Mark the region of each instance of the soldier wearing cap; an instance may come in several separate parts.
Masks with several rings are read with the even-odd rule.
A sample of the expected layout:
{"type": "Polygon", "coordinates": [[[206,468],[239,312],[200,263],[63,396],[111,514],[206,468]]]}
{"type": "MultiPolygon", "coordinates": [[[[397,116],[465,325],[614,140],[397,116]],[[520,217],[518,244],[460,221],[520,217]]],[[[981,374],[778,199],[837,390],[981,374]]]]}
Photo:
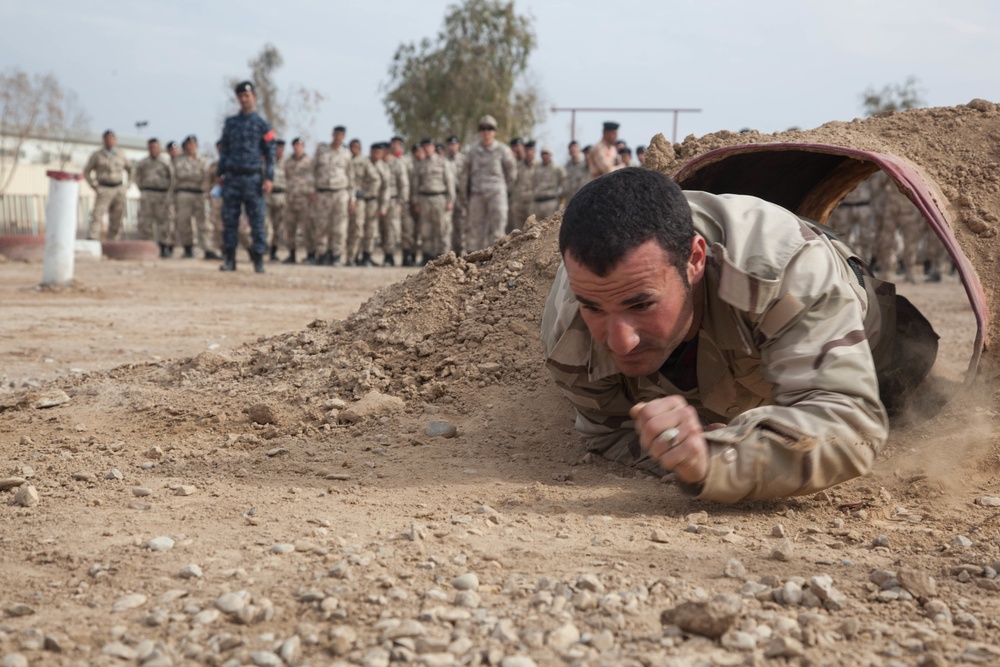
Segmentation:
{"type": "Polygon", "coordinates": [[[636,147],[635,151],[637,166],[644,166],[646,148],[643,144],[636,147]]]}
{"type": "Polygon", "coordinates": [[[423,253],[422,264],[426,264],[437,257],[450,251],[451,243],[451,212],[454,208],[455,194],[455,184],[452,169],[447,160],[437,153],[433,140],[428,138],[420,142],[427,156],[417,164],[415,189],[418,195],[417,210],[420,216],[420,235],[423,253]]]}
{"type": "Polygon", "coordinates": [[[621,168],[618,158],[618,151],[616,146],[619,123],[608,121],[603,124],[603,130],[602,139],[597,143],[591,146],[587,154],[590,177],[595,178],[611,171],[621,168]]]}
{"type": "Polygon", "coordinates": [[[283,264],[296,264],[296,248],[298,233],[301,232],[307,253],[315,259],[314,220],[314,205],[316,200],[315,183],[312,161],[306,153],[304,141],[298,137],[292,139],[292,157],[283,165],[288,190],[287,199],[288,210],[285,219],[286,236],[289,253],[283,264]]]}
{"type": "Polygon", "coordinates": [[[286,233],[286,199],[287,185],[285,167],[282,163],[286,141],[278,138],[275,142],[275,159],[274,180],[271,192],[266,198],[268,234],[271,240],[270,247],[270,261],[277,261],[278,245],[287,245],[282,236],[286,233]]]}
{"type": "Polygon", "coordinates": [[[402,202],[409,201],[409,181],[405,162],[401,158],[401,151],[402,139],[398,136],[392,138],[388,144],[384,144],[382,159],[386,167],[388,183],[388,209],[387,214],[381,221],[380,232],[383,254],[383,266],[395,266],[394,249],[400,244],[401,230],[402,202]]]}
{"type": "Polygon", "coordinates": [[[421,244],[420,233],[420,220],[418,194],[416,189],[417,181],[417,167],[426,157],[423,147],[418,143],[411,145],[410,154],[406,156],[410,189],[409,190],[410,197],[406,204],[406,215],[402,221],[401,245],[403,252],[403,266],[409,267],[416,266],[421,244]]]}
{"type": "Polygon", "coordinates": [[[147,142],[149,155],[138,163],[135,168],[135,182],[141,193],[140,206],[138,216],[138,235],[140,240],[152,240],[155,235],[159,242],[161,258],[165,255],[167,245],[165,240],[171,237],[169,204],[174,185],[174,169],[170,161],[161,151],[158,139],[152,138],[147,142]]]}
{"type": "MultiPolygon", "coordinates": [[[[464,243],[463,234],[465,226],[467,196],[459,196],[456,192],[456,199],[452,214],[452,227],[451,248],[459,257],[464,251],[464,243]]],[[[451,165],[456,184],[464,166],[466,155],[461,151],[462,145],[457,135],[451,135],[446,141],[446,157],[451,165]]]]}
{"type": "Polygon", "coordinates": [[[485,115],[479,119],[478,130],[480,139],[469,150],[458,185],[459,195],[468,197],[467,224],[464,236],[465,251],[470,252],[486,248],[503,236],[508,216],[508,193],[516,177],[517,167],[511,148],[496,140],[497,121],[491,116],[485,115]]]}
{"type": "Polygon", "coordinates": [[[349,152],[351,156],[350,167],[353,174],[355,205],[351,210],[349,215],[346,235],[344,264],[348,266],[358,265],[361,259],[360,252],[361,241],[366,212],[361,181],[367,169],[369,162],[367,157],[363,155],[361,141],[354,137],[348,144],[349,152]]]}
{"type": "Polygon", "coordinates": [[[524,140],[520,137],[513,137],[509,143],[517,168],[518,173],[515,175],[514,180],[508,190],[508,214],[504,231],[505,233],[509,233],[517,226],[515,218],[517,214],[514,198],[517,185],[517,179],[523,167],[523,161],[526,154],[524,140]]]}
{"type": "Polygon", "coordinates": [[[239,221],[241,208],[245,210],[250,222],[252,239],[250,253],[255,272],[264,273],[263,257],[267,250],[267,243],[264,223],[265,211],[264,196],[271,193],[274,176],[274,132],[267,121],[255,111],[256,99],[252,82],[244,81],[236,86],[235,90],[241,109],[239,114],[226,119],[223,131],[218,177],[222,179],[224,238],[225,263],[220,268],[225,271],[235,271],[239,221]]]}
{"type": "Polygon", "coordinates": [[[566,174],[564,168],[553,161],[551,148],[546,146],[541,149],[541,163],[536,166],[533,175],[533,207],[532,212],[538,220],[542,220],[553,214],[559,207],[560,201],[563,195],[566,181],[566,174]]]}
{"type": "Polygon", "coordinates": [[[583,185],[589,181],[590,177],[587,162],[578,142],[574,140],[569,143],[568,147],[569,157],[565,165],[566,181],[563,196],[567,203],[583,185]]]}
{"type": "Polygon", "coordinates": [[[511,198],[511,205],[508,226],[505,231],[509,233],[514,229],[522,228],[534,207],[534,173],[537,166],[536,155],[536,143],[533,139],[523,143],[523,158],[517,163],[517,172],[511,198]]]}
{"type": "Polygon", "coordinates": [[[126,203],[126,186],[123,179],[123,172],[131,178],[132,172],[132,164],[122,152],[116,149],[116,134],[109,129],[102,134],[103,148],[93,153],[86,164],[83,173],[89,185],[94,189],[96,194],[89,224],[87,238],[95,240],[107,239],[112,240],[117,239],[121,232],[126,203]],[[103,219],[106,212],[108,214],[109,222],[106,238],[103,232],[103,219]]]}
{"type": "Polygon", "coordinates": [[[634,166],[632,158],[633,158],[632,150],[626,145],[622,145],[619,149],[619,156],[622,169],[623,168],[634,166]]]}
{"type": "Polygon", "coordinates": [[[200,246],[205,254],[213,251],[212,235],[206,217],[206,197],[212,185],[212,179],[207,170],[207,162],[204,157],[198,154],[198,142],[195,135],[190,135],[182,141],[183,154],[176,159],[174,166],[176,175],[175,190],[176,223],[175,233],[184,250],[182,258],[194,258],[193,249],[196,229],[200,246]]]}
{"type": "MultiPolygon", "coordinates": [[[[382,160],[383,143],[374,141],[370,146],[369,155],[363,166],[359,164],[359,169],[355,176],[360,176],[358,183],[360,190],[358,205],[358,216],[363,225],[360,241],[360,255],[359,266],[375,266],[372,254],[374,250],[375,236],[379,229],[380,222],[384,220],[388,212],[389,194],[388,171],[382,160]]],[[[352,248],[351,256],[357,255],[357,250],[352,248]]],[[[388,240],[391,249],[392,239],[388,240]]]]}
{"type": "MultiPolygon", "coordinates": [[[[327,265],[340,265],[342,257],[346,252],[349,219],[354,215],[356,207],[356,189],[354,171],[352,167],[352,153],[344,144],[347,129],[340,125],[333,127],[331,144],[318,146],[313,161],[314,177],[316,190],[315,257],[307,257],[306,262],[327,265]]],[[[350,258],[345,258],[346,263],[350,263],[350,258]]]]}

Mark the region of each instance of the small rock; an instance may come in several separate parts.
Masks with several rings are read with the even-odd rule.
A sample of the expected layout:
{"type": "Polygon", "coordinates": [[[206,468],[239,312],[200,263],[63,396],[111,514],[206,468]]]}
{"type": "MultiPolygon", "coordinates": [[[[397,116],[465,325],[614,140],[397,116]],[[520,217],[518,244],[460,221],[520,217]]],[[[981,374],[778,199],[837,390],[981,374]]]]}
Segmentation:
{"type": "Polygon", "coordinates": [[[12,488],[18,487],[26,483],[26,479],[22,477],[9,477],[7,478],[0,479],[0,491],[6,491],[12,488]]]}
{"type": "Polygon", "coordinates": [[[726,563],[724,571],[725,576],[734,579],[744,579],[747,574],[746,568],[741,561],[735,558],[731,558],[726,563]]]}
{"type": "Polygon", "coordinates": [[[202,626],[209,625],[218,621],[221,617],[221,613],[218,609],[211,608],[200,611],[191,618],[191,626],[202,626]]]}
{"type": "Polygon", "coordinates": [[[405,407],[405,402],[397,397],[383,394],[377,390],[373,389],[364,396],[341,413],[341,420],[351,423],[359,422],[365,419],[391,414],[402,411],[405,407]]]}
{"type": "Polygon", "coordinates": [[[720,640],[722,647],[731,650],[746,652],[753,651],[757,645],[757,640],[756,636],[748,632],[736,631],[731,630],[725,633],[720,640]]]}
{"type": "Polygon", "coordinates": [[[537,667],[536,662],[531,658],[527,656],[507,656],[502,659],[500,663],[500,667],[537,667]]]}
{"type": "Polygon", "coordinates": [[[270,449],[266,452],[267,457],[273,458],[282,455],[289,454],[289,449],[282,447],[278,447],[270,449]]]}
{"type": "Polygon", "coordinates": [[[804,653],[804,648],[801,642],[792,637],[784,636],[772,636],[768,646],[765,655],[770,658],[780,657],[789,658],[801,657],[804,653]]]}
{"type": "Polygon", "coordinates": [[[298,663],[302,641],[298,635],[294,635],[283,642],[278,653],[286,665],[293,665],[298,663]]]}
{"type": "Polygon", "coordinates": [[[474,609],[479,607],[481,602],[480,596],[475,591],[469,590],[464,591],[459,591],[456,595],[454,601],[455,606],[470,609],[474,609]]]}
{"type": "Polygon", "coordinates": [[[70,397],[62,390],[54,389],[56,390],[45,390],[33,392],[24,396],[18,404],[36,409],[44,409],[61,405],[70,401],[70,397]]]}
{"type": "Polygon", "coordinates": [[[838,611],[844,609],[847,602],[845,594],[838,589],[834,587],[832,578],[828,575],[818,575],[810,578],[809,585],[810,590],[822,601],[825,608],[832,611],[838,611]]]}
{"type": "Polygon", "coordinates": [[[259,650],[251,653],[250,658],[251,662],[258,667],[284,667],[284,662],[278,655],[270,651],[259,650]]]}
{"type": "Polygon", "coordinates": [[[148,449],[145,453],[145,458],[153,460],[158,460],[162,459],[164,453],[161,447],[156,444],[148,449]]]}
{"type": "Polygon", "coordinates": [[[168,551],[173,548],[175,543],[173,539],[167,536],[161,536],[150,539],[147,544],[147,548],[151,551],[157,552],[164,551],[168,551]]]}
{"type": "Polygon", "coordinates": [[[20,603],[19,604],[15,604],[9,607],[5,611],[6,615],[12,617],[21,617],[31,615],[35,613],[35,609],[26,604],[20,603]]]}
{"type": "Polygon", "coordinates": [[[458,590],[463,591],[474,591],[478,589],[480,581],[475,573],[467,573],[452,580],[451,585],[458,590]]]}
{"type": "Polygon", "coordinates": [[[672,624],[676,625],[686,632],[705,636],[714,639],[721,637],[734,623],[742,611],[742,600],[735,594],[720,594],[707,601],[690,601],[682,603],[671,609],[665,610],[661,615],[661,622],[665,624],[672,624]]]}
{"type": "Polygon", "coordinates": [[[120,642],[117,641],[109,643],[102,647],[101,652],[102,654],[129,661],[138,659],[138,652],[134,649],[120,642]]]}
{"type": "Polygon", "coordinates": [[[975,499],[975,504],[986,507],[1000,507],[1000,497],[986,496],[982,496],[975,499]]]}
{"type": "Polygon", "coordinates": [[[959,535],[951,540],[950,545],[953,547],[968,549],[973,545],[973,542],[967,537],[963,535],[959,535]]]}
{"type": "Polygon", "coordinates": [[[182,569],[179,573],[179,576],[183,579],[200,578],[204,575],[202,569],[196,564],[189,564],[182,569]]]}
{"type": "Polygon", "coordinates": [[[549,632],[548,636],[545,643],[556,652],[561,654],[565,652],[574,644],[580,640],[580,633],[577,627],[571,623],[567,623],[549,632]]]}
{"type": "Polygon", "coordinates": [[[576,585],[577,588],[583,591],[589,591],[598,594],[603,594],[605,589],[604,585],[596,575],[589,573],[580,576],[577,580],[576,585]]]}
{"type": "Polygon", "coordinates": [[[239,591],[237,592],[226,593],[218,597],[213,605],[220,611],[227,614],[236,614],[243,610],[247,605],[250,597],[248,591],[239,591]]]}
{"type": "Polygon", "coordinates": [[[147,600],[147,596],[137,593],[124,596],[116,600],[112,606],[112,612],[120,612],[138,608],[145,604],[147,600]]]}
{"type": "Polygon", "coordinates": [[[776,560],[785,562],[790,561],[794,553],[794,546],[791,540],[787,538],[785,538],[778,541],[772,548],[771,553],[771,557],[776,560]]]}
{"type": "Polygon", "coordinates": [[[28,659],[22,653],[11,653],[4,656],[2,660],[0,660],[0,667],[29,667],[28,659]]]}
{"type": "Polygon", "coordinates": [[[77,472],[72,474],[72,479],[75,481],[81,481],[85,482],[92,483],[96,482],[96,475],[90,472],[77,472]]]}
{"type": "Polygon", "coordinates": [[[888,536],[884,535],[880,535],[875,537],[872,541],[872,547],[883,547],[887,548],[890,546],[890,542],[888,536]]]}
{"type": "Polygon", "coordinates": [[[284,554],[291,553],[295,551],[295,545],[288,543],[281,543],[271,546],[270,552],[274,554],[284,554]]]}
{"type": "Polygon", "coordinates": [[[653,542],[660,543],[670,543],[670,535],[667,531],[658,528],[653,530],[650,538],[653,542]]]}
{"type": "Polygon", "coordinates": [[[195,486],[191,485],[178,485],[174,490],[174,496],[189,496],[194,494],[197,490],[195,486]]]}
{"type": "Polygon", "coordinates": [[[33,485],[28,485],[19,489],[14,496],[14,504],[24,507],[32,507],[38,505],[39,501],[39,495],[36,489],[33,485]]]}
{"type": "Polygon", "coordinates": [[[803,592],[801,584],[795,581],[787,581],[782,588],[782,602],[787,606],[796,606],[802,603],[803,599],[803,592]]]}
{"type": "Polygon", "coordinates": [[[270,405],[263,403],[258,403],[249,407],[247,411],[250,420],[259,424],[277,424],[279,420],[278,412],[270,405]]]}
{"type": "Polygon", "coordinates": [[[107,480],[115,481],[119,481],[123,479],[123,475],[119,469],[114,468],[106,473],[105,478],[107,480]]]}
{"type": "Polygon", "coordinates": [[[132,494],[137,497],[146,497],[152,494],[152,490],[148,488],[144,487],[134,487],[132,490],[132,494]]]}
{"type": "Polygon", "coordinates": [[[900,568],[897,577],[902,587],[908,591],[911,595],[919,600],[923,601],[937,596],[936,581],[927,572],[913,568],[900,568]]]}
{"type": "Polygon", "coordinates": [[[457,427],[449,422],[438,420],[433,420],[428,423],[424,430],[424,434],[429,437],[453,438],[457,436],[457,427]]]}

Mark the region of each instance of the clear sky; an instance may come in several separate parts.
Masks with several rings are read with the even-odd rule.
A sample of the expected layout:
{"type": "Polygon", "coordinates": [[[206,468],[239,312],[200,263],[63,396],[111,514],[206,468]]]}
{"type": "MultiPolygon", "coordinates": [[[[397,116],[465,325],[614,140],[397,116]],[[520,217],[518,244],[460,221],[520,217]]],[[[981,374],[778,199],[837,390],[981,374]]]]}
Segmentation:
{"type": "MultiPolygon", "coordinates": [[[[915,76],[928,106],[951,106],[978,98],[1000,101],[1000,1],[983,0],[515,0],[517,12],[532,16],[539,45],[531,57],[531,76],[549,107],[678,107],[703,109],[699,114],[680,114],[678,137],[747,128],[770,132],[860,117],[862,91],[915,76]]],[[[0,0],[0,68],[17,67],[31,73],[50,72],[78,96],[96,131],[111,127],[121,135],[136,135],[135,121],[150,122],[139,134],[174,140],[195,132],[205,148],[219,135],[222,119],[233,103],[226,79],[249,74],[246,63],[267,41],[277,45],[286,62],[278,75],[279,85],[297,84],[321,91],[327,97],[312,126],[290,128],[289,135],[305,132],[326,142],[333,124],[343,124],[366,144],[392,135],[381,99],[392,55],[399,44],[436,36],[451,0],[369,0],[365,2],[281,0],[87,0],[0,0]]],[[[577,116],[577,138],[584,144],[598,140],[602,120],[621,122],[620,136],[631,145],[646,143],[657,131],[671,138],[673,119],[669,114],[626,113],[582,113],[577,116]]],[[[535,138],[562,153],[570,137],[570,114],[549,112],[535,138]]]]}

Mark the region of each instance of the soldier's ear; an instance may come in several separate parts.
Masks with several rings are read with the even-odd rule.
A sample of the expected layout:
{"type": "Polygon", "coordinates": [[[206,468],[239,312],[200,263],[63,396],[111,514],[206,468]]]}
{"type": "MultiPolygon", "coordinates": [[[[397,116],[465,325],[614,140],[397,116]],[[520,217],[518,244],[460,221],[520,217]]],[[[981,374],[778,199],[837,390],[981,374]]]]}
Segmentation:
{"type": "Polygon", "coordinates": [[[687,266],[687,277],[689,285],[694,285],[701,281],[704,274],[705,266],[707,258],[707,246],[705,238],[695,233],[691,243],[691,251],[687,266]]]}

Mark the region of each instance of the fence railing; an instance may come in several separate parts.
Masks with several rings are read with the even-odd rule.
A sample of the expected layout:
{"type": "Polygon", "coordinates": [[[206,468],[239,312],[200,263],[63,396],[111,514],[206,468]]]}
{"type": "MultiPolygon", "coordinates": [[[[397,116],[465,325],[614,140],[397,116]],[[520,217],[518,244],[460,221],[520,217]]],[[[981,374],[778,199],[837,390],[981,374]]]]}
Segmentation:
{"type": "MultiPolygon", "coordinates": [[[[45,212],[48,196],[44,195],[0,194],[0,236],[13,235],[44,235],[45,225],[45,212]]],[[[126,209],[123,221],[123,238],[134,240],[137,228],[138,198],[127,197],[126,202],[126,209]]],[[[77,238],[85,237],[94,200],[92,196],[81,195],[78,200],[77,213],[77,238]]]]}

